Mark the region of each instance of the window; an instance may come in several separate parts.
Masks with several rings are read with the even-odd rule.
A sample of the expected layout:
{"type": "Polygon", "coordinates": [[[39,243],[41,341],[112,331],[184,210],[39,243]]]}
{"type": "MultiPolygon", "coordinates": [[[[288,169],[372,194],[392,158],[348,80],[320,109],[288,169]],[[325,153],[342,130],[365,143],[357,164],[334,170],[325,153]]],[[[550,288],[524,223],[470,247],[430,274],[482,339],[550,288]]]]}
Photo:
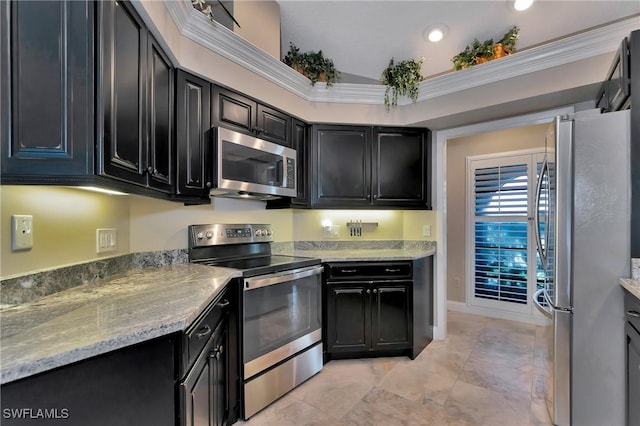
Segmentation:
{"type": "Polygon", "coordinates": [[[469,224],[468,229],[469,240],[468,269],[469,273],[467,279],[471,305],[526,313],[531,312],[530,296],[544,280],[542,264],[537,254],[532,222],[537,176],[543,156],[540,152],[499,156],[470,157],[468,161],[469,224]]]}

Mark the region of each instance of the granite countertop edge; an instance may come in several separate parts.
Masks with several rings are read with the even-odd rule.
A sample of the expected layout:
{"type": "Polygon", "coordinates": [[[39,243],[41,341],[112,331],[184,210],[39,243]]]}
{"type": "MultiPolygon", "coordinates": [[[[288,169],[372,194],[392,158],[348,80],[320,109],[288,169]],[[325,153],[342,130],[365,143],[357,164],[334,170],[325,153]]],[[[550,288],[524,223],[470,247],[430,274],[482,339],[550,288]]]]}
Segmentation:
{"type": "Polygon", "coordinates": [[[93,284],[77,286],[32,302],[0,310],[3,327],[3,335],[0,341],[0,384],[5,384],[100,355],[187,329],[217,297],[233,278],[240,276],[240,272],[232,269],[189,264],[185,264],[181,267],[171,266],[148,267],[143,269],[135,268],[120,276],[108,278],[98,285],[93,284]],[[139,282],[146,277],[155,283],[139,286],[139,282]],[[190,275],[191,279],[186,278],[184,288],[180,282],[180,275],[190,275]],[[173,281],[169,283],[157,279],[169,275],[173,281]],[[89,319],[84,324],[77,320],[89,319]],[[10,330],[13,325],[17,330],[10,330]]]}
{"type": "Polygon", "coordinates": [[[621,278],[620,281],[620,285],[639,300],[640,300],[640,280],[628,278],[621,278]]]}
{"type": "Polygon", "coordinates": [[[400,261],[415,260],[426,257],[433,256],[436,251],[434,247],[430,249],[368,249],[358,250],[340,249],[336,250],[326,249],[308,250],[300,249],[296,249],[291,253],[296,256],[320,258],[322,262],[338,262],[361,261],[400,261]]]}

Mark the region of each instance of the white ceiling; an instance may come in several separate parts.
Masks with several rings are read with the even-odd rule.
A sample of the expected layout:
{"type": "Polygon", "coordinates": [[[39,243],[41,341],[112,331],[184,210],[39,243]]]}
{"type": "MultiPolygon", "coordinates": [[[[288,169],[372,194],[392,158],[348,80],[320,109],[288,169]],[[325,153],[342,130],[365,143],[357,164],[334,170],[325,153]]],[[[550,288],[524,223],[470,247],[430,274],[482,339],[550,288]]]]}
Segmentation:
{"type": "Polygon", "coordinates": [[[531,8],[523,13],[512,9],[508,0],[442,1],[421,0],[415,1],[386,0],[382,1],[356,0],[279,0],[281,12],[281,43],[284,56],[291,41],[303,51],[320,50],[335,63],[337,69],[344,74],[343,82],[367,82],[352,75],[378,80],[392,56],[397,61],[407,59],[424,57],[423,74],[428,77],[452,70],[451,58],[461,51],[476,37],[481,41],[490,38],[497,40],[515,24],[521,29],[517,49],[522,50],[617,20],[640,14],[640,0],[585,1],[581,0],[536,0],[531,8]],[[440,23],[448,25],[448,35],[439,43],[426,42],[422,33],[428,26],[440,23]]]}

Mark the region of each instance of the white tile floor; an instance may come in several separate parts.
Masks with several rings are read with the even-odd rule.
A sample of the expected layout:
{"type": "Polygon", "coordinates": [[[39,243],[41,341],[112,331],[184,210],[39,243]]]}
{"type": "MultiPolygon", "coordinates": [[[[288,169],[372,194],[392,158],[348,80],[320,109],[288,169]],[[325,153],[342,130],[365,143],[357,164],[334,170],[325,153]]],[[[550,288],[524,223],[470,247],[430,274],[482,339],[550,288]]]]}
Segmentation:
{"type": "Polygon", "coordinates": [[[316,425],[320,426],[375,425],[471,425],[512,426],[549,425],[550,421],[542,397],[542,377],[540,370],[544,349],[540,327],[511,321],[493,319],[450,311],[448,315],[448,338],[443,341],[434,341],[413,361],[405,357],[332,361],[324,366],[324,370],[247,421],[237,424],[252,426],[264,425],[283,426],[316,425]]]}

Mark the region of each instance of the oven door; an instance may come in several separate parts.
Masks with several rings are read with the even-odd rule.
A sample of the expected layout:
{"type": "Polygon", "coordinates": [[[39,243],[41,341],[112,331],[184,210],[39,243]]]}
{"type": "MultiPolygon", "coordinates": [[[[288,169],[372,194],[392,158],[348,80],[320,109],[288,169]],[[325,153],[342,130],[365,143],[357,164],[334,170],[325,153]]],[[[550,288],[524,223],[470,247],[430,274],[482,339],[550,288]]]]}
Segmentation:
{"type": "Polygon", "coordinates": [[[321,274],[323,269],[320,265],[245,279],[243,289],[243,376],[246,380],[321,340],[321,274]]]}

